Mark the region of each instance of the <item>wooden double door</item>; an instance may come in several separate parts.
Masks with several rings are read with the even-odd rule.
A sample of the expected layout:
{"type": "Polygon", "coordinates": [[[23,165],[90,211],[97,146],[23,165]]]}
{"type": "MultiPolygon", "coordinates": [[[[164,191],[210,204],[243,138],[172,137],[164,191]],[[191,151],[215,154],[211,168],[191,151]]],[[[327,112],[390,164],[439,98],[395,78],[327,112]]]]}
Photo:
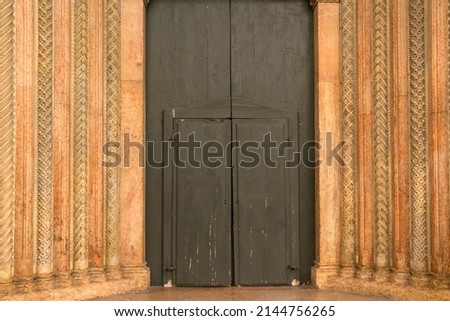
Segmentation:
{"type": "Polygon", "coordinates": [[[147,259],[151,269],[153,285],[195,286],[268,285],[288,285],[308,282],[314,258],[314,172],[300,160],[302,145],[314,138],[313,115],[313,61],[312,12],[307,1],[217,0],[151,0],[147,14],[147,139],[151,143],[147,147],[147,259]]]}

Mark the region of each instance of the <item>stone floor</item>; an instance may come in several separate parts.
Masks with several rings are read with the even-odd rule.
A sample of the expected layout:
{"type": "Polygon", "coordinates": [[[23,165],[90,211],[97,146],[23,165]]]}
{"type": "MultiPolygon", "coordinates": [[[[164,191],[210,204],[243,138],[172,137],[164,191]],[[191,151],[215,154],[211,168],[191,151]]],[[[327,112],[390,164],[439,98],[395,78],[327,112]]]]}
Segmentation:
{"type": "Polygon", "coordinates": [[[384,298],[365,296],[325,290],[320,290],[309,287],[239,287],[217,288],[171,288],[153,287],[145,292],[133,293],[96,299],[103,301],[275,301],[363,301],[384,300],[384,298]]]}

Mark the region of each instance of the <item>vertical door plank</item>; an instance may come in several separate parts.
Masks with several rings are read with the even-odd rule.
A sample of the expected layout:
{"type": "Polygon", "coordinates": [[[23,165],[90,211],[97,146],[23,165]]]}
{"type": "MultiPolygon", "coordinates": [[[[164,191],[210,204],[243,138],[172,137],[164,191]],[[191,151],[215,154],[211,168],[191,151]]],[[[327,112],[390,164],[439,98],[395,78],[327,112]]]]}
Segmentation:
{"type": "MultiPolygon", "coordinates": [[[[167,213],[165,208],[165,219],[172,219],[172,252],[175,271],[175,278],[174,283],[178,286],[231,286],[231,209],[229,205],[230,193],[230,170],[225,167],[225,163],[214,169],[203,164],[198,167],[194,164],[187,163],[185,168],[173,166],[167,170],[173,170],[172,187],[173,191],[171,212],[167,213]]],[[[230,135],[229,120],[187,119],[176,119],[175,132],[180,133],[180,140],[186,141],[189,134],[194,133],[196,140],[201,142],[214,141],[225,147],[230,135]]],[[[188,160],[188,152],[184,147],[179,153],[180,160],[188,160]]],[[[194,155],[196,160],[201,160],[201,154],[198,149],[194,155]]],[[[165,243],[170,241],[164,236],[165,243]]]]}
{"type": "MultiPolygon", "coordinates": [[[[313,52],[312,10],[306,1],[249,1],[231,0],[231,39],[232,117],[238,119],[238,105],[243,101],[273,108],[282,108],[298,112],[299,116],[299,127],[295,137],[301,147],[306,142],[314,139],[313,52]]],[[[298,192],[292,191],[288,195],[298,203],[300,215],[300,234],[296,236],[300,246],[298,255],[301,256],[300,268],[301,282],[308,282],[310,278],[310,271],[314,261],[314,169],[299,165],[297,177],[291,179],[301,180],[298,192]]],[[[244,193],[258,197],[263,191],[249,187],[244,193]]],[[[277,283],[279,279],[273,278],[262,281],[277,283]]],[[[274,215],[279,213],[273,208],[274,215]]],[[[259,133],[260,140],[264,133],[259,133]]],[[[273,119],[274,127],[277,122],[273,119]]],[[[261,169],[261,176],[265,172],[261,169]]],[[[279,233],[286,233],[283,229],[279,233]]],[[[241,180],[238,174],[237,181],[241,180]]],[[[265,168],[269,172],[273,170],[265,168]]],[[[251,128],[253,123],[248,124],[251,128]]]]}
{"type": "MultiPolygon", "coordinates": [[[[244,168],[240,162],[245,160],[239,152],[236,156],[236,161],[233,167],[234,173],[233,177],[235,209],[234,213],[236,285],[276,285],[289,284],[291,280],[289,265],[291,260],[291,229],[298,229],[298,225],[292,224],[290,217],[291,210],[289,199],[289,177],[284,168],[284,158],[271,156],[272,161],[276,162],[276,167],[268,167],[264,162],[264,154],[262,148],[254,150],[261,159],[261,163],[254,167],[244,168]]],[[[272,140],[282,143],[288,135],[288,121],[280,119],[241,119],[234,121],[234,135],[237,140],[242,142],[249,141],[261,142],[265,133],[271,133],[272,140]]]]}
{"type": "MultiPolygon", "coordinates": [[[[154,142],[155,149],[152,155],[155,160],[161,160],[161,142],[163,134],[162,116],[164,110],[171,108],[185,109],[190,107],[199,106],[217,100],[229,101],[230,85],[229,5],[228,1],[171,1],[155,0],[150,3],[147,14],[147,141],[154,142]]],[[[163,285],[163,267],[166,263],[162,251],[162,211],[162,183],[163,179],[162,169],[149,166],[147,173],[147,193],[146,200],[148,217],[147,222],[148,239],[147,248],[147,259],[150,263],[153,285],[163,285]]]]}

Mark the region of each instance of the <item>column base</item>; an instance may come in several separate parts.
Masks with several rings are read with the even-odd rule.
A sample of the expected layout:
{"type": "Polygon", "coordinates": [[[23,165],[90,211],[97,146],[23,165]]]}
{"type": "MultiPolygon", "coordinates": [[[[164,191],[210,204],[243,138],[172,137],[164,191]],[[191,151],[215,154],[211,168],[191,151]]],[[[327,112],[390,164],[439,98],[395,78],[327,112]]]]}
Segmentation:
{"type": "Polygon", "coordinates": [[[68,287],[72,284],[70,272],[57,272],[54,274],[55,282],[55,288],[64,288],[68,287]]]}
{"type": "Polygon", "coordinates": [[[429,274],[425,272],[413,272],[410,280],[410,284],[415,287],[424,288],[429,287],[431,284],[431,279],[429,274]]]}
{"type": "Polygon", "coordinates": [[[411,276],[411,274],[406,272],[398,272],[393,274],[392,280],[394,284],[399,285],[405,286],[409,284],[411,276]]]}
{"type": "Polygon", "coordinates": [[[346,266],[348,267],[342,267],[339,272],[339,276],[343,278],[354,278],[356,274],[356,268],[351,266],[346,266]]]}
{"type": "Polygon", "coordinates": [[[89,281],[92,283],[100,283],[105,281],[105,276],[104,269],[102,268],[90,268],[88,271],[89,281]]]}
{"type": "Polygon", "coordinates": [[[28,278],[16,278],[7,283],[0,283],[0,300],[66,300],[84,300],[133,292],[147,290],[150,284],[150,277],[149,268],[144,265],[138,266],[125,266],[121,267],[117,266],[112,268],[106,269],[75,270],[70,272],[40,275],[28,278]],[[123,273],[124,277],[112,280],[108,280],[108,275],[116,278],[123,273]]]}
{"type": "Polygon", "coordinates": [[[381,283],[385,282],[389,282],[391,278],[391,274],[389,270],[387,268],[383,268],[383,269],[376,270],[373,275],[376,282],[381,282],[381,283]]]}
{"type": "Polygon", "coordinates": [[[312,268],[311,272],[311,276],[312,284],[317,288],[326,288],[329,284],[329,278],[338,275],[339,270],[339,266],[337,265],[317,265],[312,268]]]}
{"type": "Polygon", "coordinates": [[[13,288],[12,289],[11,284],[7,283],[0,283],[0,299],[2,299],[3,300],[7,295],[11,293],[13,288]]]}
{"type": "Polygon", "coordinates": [[[118,280],[122,278],[122,273],[121,269],[119,265],[114,265],[116,266],[108,266],[105,268],[105,272],[107,280],[118,280]]]}
{"type": "Polygon", "coordinates": [[[89,283],[88,270],[86,269],[82,270],[75,270],[71,271],[71,273],[73,280],[73,284],[79,286],[84,285],[89,283]]]}
{"type": "Polygon", "coordinates": [[[44,274],[42,275],[37,275],[34,277],[33,286],[33,291],[40,291],[44,292],[49,291],[54,288],[54,279],[52,274],[44,274]]]}
{"type": "Polygon", "coordinates": [[[356,277],[357,279],[366,281],[373,280],[373,276],[374,272],[373,269],[366,267],[362,267],[358,269],[357,268],[356,277]]]}
{"type": "Polygon", "coordinates": [[[31,292],[33,289],[33,278],[31,277],[15,277],[13,280],[14,287],[13,285],[15,295],[16,294],[25,294],[31,292]]]}
{"type": "Polygon", "coordinates": [[[145,265],[122,265],[121,267],[122,275],[124,279],[132,279],[137,289],[142,290],[148,289],[150,278],[150,272],[149,268],[145,265]]]}
{"type": "Polygon", "coordinates": [[[436,276],[432,278],[431,282],[434,288],[439,289],[446,290],[450,288],[450,278],[447,276],[436,276]]]}

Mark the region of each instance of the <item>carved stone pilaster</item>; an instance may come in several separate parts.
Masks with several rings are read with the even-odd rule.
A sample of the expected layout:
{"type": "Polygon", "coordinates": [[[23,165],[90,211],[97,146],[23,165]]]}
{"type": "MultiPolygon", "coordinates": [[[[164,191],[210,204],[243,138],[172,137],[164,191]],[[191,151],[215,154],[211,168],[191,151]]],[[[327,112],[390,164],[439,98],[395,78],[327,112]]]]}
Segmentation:
{"type": "Polygon", "coordinates": [[[14,227],[15,205],[15,93],[15,0],[8,0],[0,2],[0,110],[0,283],[7,282],[12,276],[14,252],[14,227]]]}
{"type": "MultiPolygon", "coordinates": [[[[450,115],[450,2],[448,0],[447,3],[447,78],[448,76],[447,83],[447,96],[449,115],[450,115]]],[[[443,278],[442,283],[442,287],[448,289],[446,288],[450,288],[450,257],[447,257],[443,260],[445,260],[447,264],[447,268],[445,269],[443,278]]],[[[450,134],[449,136],[448,134],[449,139],[448,143],[449,143],[448,147],[450,152],[450,134]]],[[[450,131],[450,116],[449,116],[448,115],[449,125],[449,133],[450,131]]]]}
{"type": "Polygon", "coordinates": [[[36,273],[43,275],[47,275],[51,273],[53,268],[52,264],[53,260],[53,0],[44,0],[39,2],[37,10],[37,42],[37,95],[36,108],[37,130],[36,136],[37,140],[36,197],[36,244],[35,248],[36,252],[36,273]]]}
{"type": "Polygon", "coordinates": [[[374,28],[373,43],[373,51],[374,49],[373,62],[374,69],[373,90],[374,145],[375,193],[375,264],[377,271],[377,279],[384,280],[388,277],[385,270],[390,266],[391,224],[391,123],[390,92],[389,88],[390,80],[389,23],[389,5],[387,0],[374,0],[373,23],[374,28]]]}
{"type": "Polygon", "coordinates": [[[428,185],[428,168],[427,164],[428,144],[428,124],[427,83],[425,19],[425,1],[421,0],[409,0],[409,63],[410,75],[409,79],[410,87],[410,134],[411,180],[411,268],[414,272],[418,272],[415,278],[422,284],[425,277],[420,272],[425,272],[428,268],[428,253],[429,249],[428,226],[429,222],[428,185]]]}
{"type": "MultiPolygon", "coordinates": [[[[82,270],[88,268],[88,224],[87,220],[88,210],[88,74],[88,61],[89,57],[88,52],[88,5],[89,1],[85,0],[72,1],[73,63],[73,130],[73,241],[73,266],[74,270],[82,270]]],[[[81,279],[85,276],[83,272],[75,273],[75,278],[81,279]]]]}
{"type": "MultiPolygon", "coordinates": [[[[106,0],[105,7],[105,42],[106,40],[105,75],[106,86],[105,95],[105,135],[107,142],[119,142],[120,137],[120,6],[120,0],[106,0]]],[[[119,265],[119,229],[120,225],[119,182],[119,169],[116,167],[107,167],[105,170],[105,197],[106,201],[105,206],[105,216],[106,262],[106,266],[110,267],[119,265]]]]}
{"type": "Polygon", "coordinates": [[[342,87],[341,94],[342,116],[342,138],[346,143],[343,150],[343,159],[347,166],[342,168],[342,205],[341,260],[343,268],[340,273],[344,276],[353,276],[356,259],[356,232],[357,212],[356,199],[357,201],[356,184],[356,165],[357,108],[356,41],[356,4],[354,0],[342,0],[341,7],[342,43],[341,49],[342,61],[342,70],[341,79],[342,87]]]}

